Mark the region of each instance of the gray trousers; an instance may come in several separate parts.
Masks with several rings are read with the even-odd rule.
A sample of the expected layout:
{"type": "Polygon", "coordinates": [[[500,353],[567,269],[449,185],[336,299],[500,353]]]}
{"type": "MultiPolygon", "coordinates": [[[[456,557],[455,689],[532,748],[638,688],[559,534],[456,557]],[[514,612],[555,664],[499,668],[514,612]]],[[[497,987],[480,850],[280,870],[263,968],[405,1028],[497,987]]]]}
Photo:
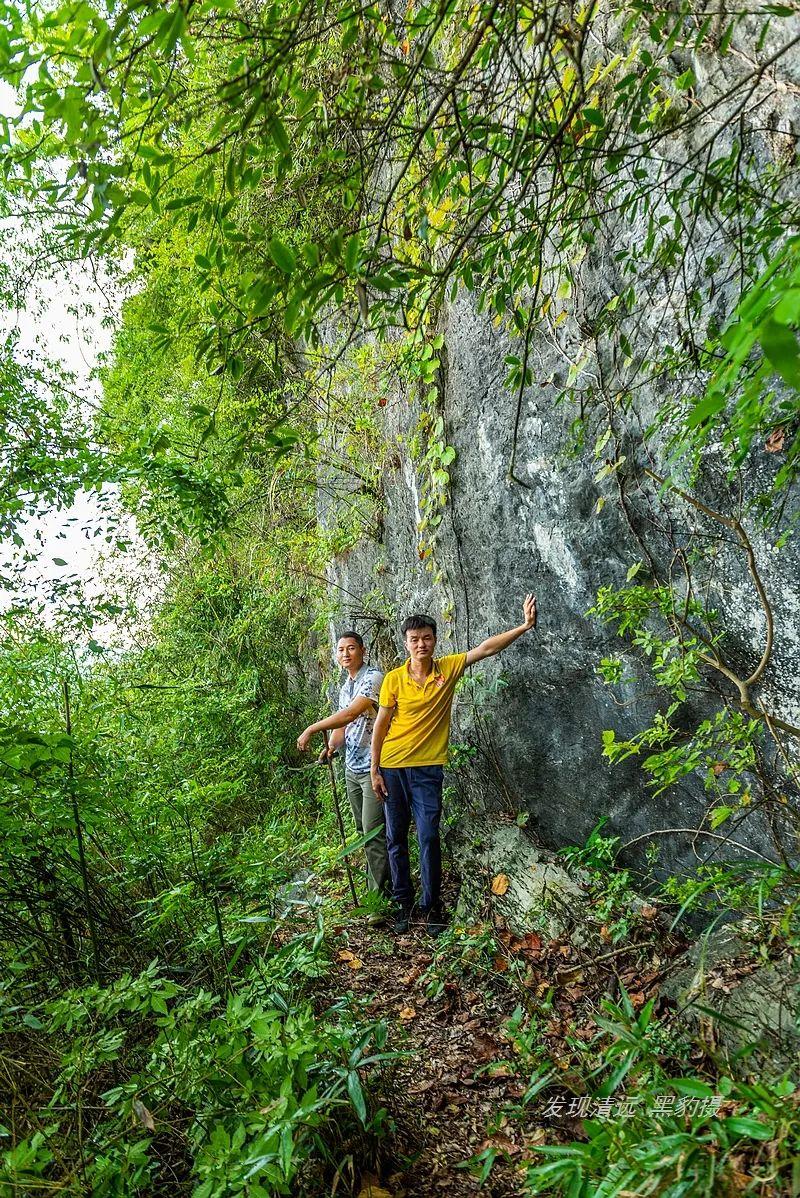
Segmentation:
{"type": "Polygon", "coordinates": [[[359,836],[363,836],[377,827],[381,828],[380,832],[365,845],[365,851],[367,862],[367,882],[369,890],[376,890],[388,894],[391,889],[391,884],[384,826],[384,814],[382,805],[377,799],[372,788],[370,774],[355,774],[345,769],[346,790],[353,816],[359,836]]]}

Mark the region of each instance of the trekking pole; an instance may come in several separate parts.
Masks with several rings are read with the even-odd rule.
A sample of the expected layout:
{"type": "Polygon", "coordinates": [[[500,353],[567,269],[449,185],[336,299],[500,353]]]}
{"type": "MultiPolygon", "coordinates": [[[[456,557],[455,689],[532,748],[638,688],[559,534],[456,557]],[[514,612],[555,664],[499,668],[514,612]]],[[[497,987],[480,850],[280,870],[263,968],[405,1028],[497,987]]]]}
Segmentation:
{"type": "MultiPolygon", "coordinates": [[[[328,754],[329,742],[327,730],[323,731],[326,753],[326,757],[329,770],[334,803],[343,846],[347,849],[347,839],[339,801],[334,769],[332,759],[328,754]]],[[[348,857],[343,858],[354,905],[358,907],[358,899],[348,857]]]]}

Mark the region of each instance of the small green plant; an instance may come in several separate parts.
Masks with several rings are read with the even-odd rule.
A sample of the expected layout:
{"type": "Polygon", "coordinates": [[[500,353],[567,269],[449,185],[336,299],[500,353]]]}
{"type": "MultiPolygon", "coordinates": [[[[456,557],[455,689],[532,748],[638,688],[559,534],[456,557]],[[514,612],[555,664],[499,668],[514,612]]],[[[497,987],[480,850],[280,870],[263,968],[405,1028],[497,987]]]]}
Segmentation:
{"type": "Polygon", "coordinates": [[[455,923],[437,941],[434,957],[423,976],[426,987],[426,997],[433,999],[441,997],[449,980],[453,978],[463,979],[469,977],[477,979],[484,979],[493,972],[493,964],[498,951],[494,930],[487,924],[480,924],[467,928],[455,923]]]}

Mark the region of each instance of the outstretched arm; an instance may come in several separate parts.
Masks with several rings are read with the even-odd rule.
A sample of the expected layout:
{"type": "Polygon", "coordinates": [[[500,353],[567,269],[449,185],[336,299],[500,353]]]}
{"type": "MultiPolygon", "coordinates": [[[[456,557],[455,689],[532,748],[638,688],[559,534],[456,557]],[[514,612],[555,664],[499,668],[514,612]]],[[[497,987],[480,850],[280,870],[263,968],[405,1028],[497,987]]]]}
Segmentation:
{"type": "Polygon", "coordinates": [[[371,777],[372,787],[377,799],[382,803],[387,793],[385,783],[380,770],[380,758],[383,744],[395,711],[394,707],[380,706],[374,725],[371,742],[371,777]]]}
{"type": "Polygon", "coordinates": [[[537,618],[536,600],[534,594],[527,594],[523,606],[524,622],[516,627],[488,638],[475,648],[468,651],[466,655],[466,665],[469,666],[475,662],[491,657],[501,652],[527,631],[535,627],[537,618]]]}
{"type": "Polygon", "coordinates": [[[306,749],[313,735],[322,731],[342,728],[366,712],[372,713],[375,709],[375,702],[365,696],[358,696],[349,706],[324,719],[310,725],[298,736],[297,746],[302,752],[306,749]]]}

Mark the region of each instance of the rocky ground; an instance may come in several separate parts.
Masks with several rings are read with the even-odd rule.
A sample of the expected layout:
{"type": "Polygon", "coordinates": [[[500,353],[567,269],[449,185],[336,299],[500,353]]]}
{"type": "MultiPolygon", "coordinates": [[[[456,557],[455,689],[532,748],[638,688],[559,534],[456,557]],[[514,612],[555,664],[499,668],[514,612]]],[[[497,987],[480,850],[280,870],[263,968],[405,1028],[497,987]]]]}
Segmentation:
{"type": "MultiPolygon", "coordinates": [[[[567,1077],[573,1054],[598,1032],[593,1016],[603,996],[616,993],[621,982],[637,1009],[658,992],[660,957],[655,948],[656,934],[638,946],[595,953],[556,936],[547,939],[534,932],[516,935],[496,911],[490,921],[472,925],[435,944],[419,923],[401,938],[362,923],[342,929],[331,986],[366,1002],[367,1012],[390,1023],[392,1047],[407,1054],[391,1072],[383,1098],[397,1127],[374,1166],[362,1174],[360,1198],[424,1198],[438,1194],[458,1197],[480,1193],[490,1198],[509,1198],[523,1193],[525,1166],[537,1144],[565,1139],[579,1132],[580,1120],[567,1115],[573,1094],[567,1077]],[[523,1104],[532,1074],[534,1055],[543,1050],[556,1070],[564,1070],[563,1110],[548,1114],[554,1092],[523,1104]],[[536,1009],[543,1014],[536,1045],[530,1045],[514,1030],[520,1013],[536,1009]]],[[[494,887],[503,889],[504,875],[495,875],[494,887]]]]}
{"type": "MultiPolygon", "coordinates": [[[[331,976],[325,981],[331,995],[349,994],[362,1012],[389,1024],[389,1048],[403,1055],[369,1083],[371,1093],[388,1111],[393,1132],[377,1143],[373,1160],[352,1162],[348,1185],[359,1198],[429,1198],[433,1196],[508,1198],[525,1194],[525,1173],[539,1146],[583,1138],[581,1102],[593,1091],[589,1076],[604,1036],[599,1026],[604,1000],[627,1001],[636,1015],[653,999],[654,1016],[687,1037],[698,1036],[693,1004],[731,1003],[770,1018],[771,1006],[752,1002],[751,987],[787,968],[785,961],[759,961],[742,943],[730,943],[726,954],[690,947],[682,934],[671,929],[671,914],[629,892],[616,912],[617,922],[604,923],[605,899],[575,871],[569,877],[553,856],[536,847],[519,827],[493,817],[483,835],[453,849],[447,891],[452,926],[440,941],[431,941],[420,921],[401,937],[358,918],[337,928],[331,976]],[[537,1093],[537,1079],[547,1074],[547,1086],[537,1093]]],[[[704,1044],[701,1035],[687,1060],[675,1058],[672,1076],[696,1069],[702,1074],[707,1053],[724,1062],[725,1044],[704,1044]]],[[[738,1047],[736,1024],[722,1023],[731,1057],[738,1047]]],[[[783,985],[782,1028],[785,1033],[790,1008],[783,985]]],[[[765,1033],[750,1020],[748,1040],[765,1033]]]]}

